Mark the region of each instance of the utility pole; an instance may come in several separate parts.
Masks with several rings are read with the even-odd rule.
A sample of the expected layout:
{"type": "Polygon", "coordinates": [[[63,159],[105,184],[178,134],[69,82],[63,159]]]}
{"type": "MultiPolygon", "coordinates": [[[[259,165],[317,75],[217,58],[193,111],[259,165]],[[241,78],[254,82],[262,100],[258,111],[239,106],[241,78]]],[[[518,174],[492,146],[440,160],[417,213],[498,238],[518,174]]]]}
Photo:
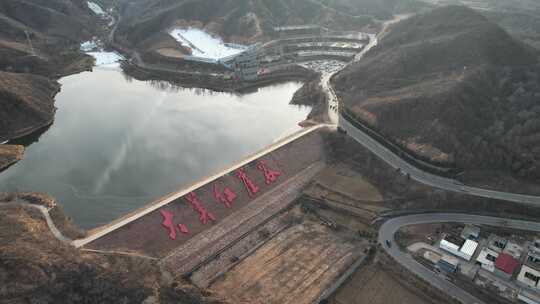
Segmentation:
{"type": "Polygon", "coordinates": [[[24,30],[26,37],[27,41],[32,53],[32,56],[36,56],[33,46],[31,42],[30,35],[27,29],[24,30]]]}

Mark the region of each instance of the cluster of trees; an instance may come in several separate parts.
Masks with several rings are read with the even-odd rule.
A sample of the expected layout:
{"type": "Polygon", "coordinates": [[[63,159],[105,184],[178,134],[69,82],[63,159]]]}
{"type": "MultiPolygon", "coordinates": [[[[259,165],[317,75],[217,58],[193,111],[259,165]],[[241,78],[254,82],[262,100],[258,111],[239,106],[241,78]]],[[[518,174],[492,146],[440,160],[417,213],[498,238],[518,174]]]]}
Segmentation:
{"type": "Polygon", "coordinates": [[[522,177],[533,178],[540,178],[540,65],[526,68],[504,68],[500,70],[497,76],[500,95],[492,98],[492,109],[486,108],[485,111],[493,110],[496,114],[492,124],[470,139],[465,147],[458,155],[457,159],[465,164],[477,166],[484,168],[491,168],[495,167],[508,169],[522,177]]]}

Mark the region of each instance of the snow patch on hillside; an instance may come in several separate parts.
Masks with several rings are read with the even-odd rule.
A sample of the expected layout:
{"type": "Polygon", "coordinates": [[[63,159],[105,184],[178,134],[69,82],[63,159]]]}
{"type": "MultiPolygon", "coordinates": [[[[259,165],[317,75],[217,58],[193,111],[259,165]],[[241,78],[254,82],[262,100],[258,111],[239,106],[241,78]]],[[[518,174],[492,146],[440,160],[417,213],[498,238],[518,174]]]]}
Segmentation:
{"type": "Polygon", "coordinates": [[[94,50],[98,48],[98,47],[95,41],[88,41],[81,43],[80,47],[81,51],[85,52],[89,52],[94,50]]]}
{"type": "Polygon", "coordinates": [[[246,47],[237,45],[225,44],[222,39],[218,37],[215,37],[199,29],[193,28],[184,29],[178,28],[174,28],[169,33],[173,38],[179,42],[185,47],[192,49],[192,56],[193,56],[217,60],[226,57],[240,53],[245,50],[246,47]]]}
{"type": "Polygon", "coordinates": [[[111,52],[102,51],[98,52],[89,52],[86,54],[93,56],[96,60],[96,61],[95,65],[101,67],[108,67],[115,68],[120,66],[120,61],[124,59],[122,56],[115,52],[111,52]]]}
{"type": "Polygon", "coordinates": [[[90,9],[97,15],[104,16],[106,15],[105,11],[96,3],[94,2],[88,1],[87,4],[90,9]]]}

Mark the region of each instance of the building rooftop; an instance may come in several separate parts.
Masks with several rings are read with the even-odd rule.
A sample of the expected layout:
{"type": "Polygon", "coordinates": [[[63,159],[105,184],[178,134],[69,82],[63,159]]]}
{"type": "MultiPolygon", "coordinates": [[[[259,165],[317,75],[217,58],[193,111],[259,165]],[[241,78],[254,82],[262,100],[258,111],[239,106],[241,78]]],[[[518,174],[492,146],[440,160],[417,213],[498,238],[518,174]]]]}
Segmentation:
{"type": "Polygon", "coordinates": [[[540,252],[536,250],[530,250],[527,254],[527,256],[526,263],[530,265],[529,266],[533,267],[536,269],[540,269],[540,252]]]}
{"type": "Polygon", "coordinates": [[[493,250],[499,252],[501,252],[506,247],[507,241],[507,240],[494,234],[491,234],[488,239],[488,247],[493,250]]]}
{"type": "Polygon", "coordinates": [[[462,247],[461,247],[460,251],[467,255],[472,257],[474,254],[478,246],[478,243],[472,240],[466,240],[462,247]]]}
{"type": "Polygon", "coordinates": [[[460,248],[464,245],[465,241],[464,239],[458,236],[451,234],[449,234],[445,236],[443,240],[450,243],[455,245],[459,248],[460,248]]]}
{"type": "Polygon", "coordinates": [[[510,255],[505,253],[501,253],[498,257],[495,262],[495,267],[500,270],[508,274],[513,274],[515,270],[519,267],[520,263],[514,257],[510,255]]]}
{"type": "Polygon", "coordinates": [[[537,287],[540,280],[540,272],[525,265],[524,265],[521,270],[517,278],[518,281],[527,285],[530,287],[537,287]]]}
{"type": "Polygon", "coordinates": [[[461,237],[465,239],[471,239],[476,240],[478,239],[480,235],[480,231],[481,231],[479,227],[472,225],[466,225],[462,231],[461,233],[461,237]]]}
{"type": "Polygon", "coordinates": [[[533,246],[540,249],[540,238],[535,238],[533,242],[533,246]]]}
{"type": "Polygon", "coordinates": [[[519,259],[521,256],[524,250],[524,248],[520,245],[514,242],[510,241],[508,241],[505,248],[504,247],[503,253],[510,255],[516,259],[519,259]]]}
{"type": "Polygon", "coordinates": [[[499,254],[495,251],[492,250],[486,247],[484,247],[480,253],[477,258],[477,261],[485,265],[494,265],[497,258],[498,258],[499,254]]]}

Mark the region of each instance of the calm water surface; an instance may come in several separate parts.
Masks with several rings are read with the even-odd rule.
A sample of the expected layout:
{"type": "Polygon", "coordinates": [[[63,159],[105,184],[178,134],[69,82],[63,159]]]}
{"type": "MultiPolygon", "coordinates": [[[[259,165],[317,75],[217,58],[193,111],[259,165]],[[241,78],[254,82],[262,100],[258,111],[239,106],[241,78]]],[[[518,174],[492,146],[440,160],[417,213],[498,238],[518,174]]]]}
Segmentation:
{"type": "Polygon", "coordinates": [[[104,224],[157,198],[194,182],[270,144],[281,137],[300,128],[296,125],[308,115],[309,108],[289,105],[290,99],[301,84],[291,83],[261,89],[257,92],[241,96],[195,89],[173,89],[162,83],[153,83],[127,80],[119,70],[98,68],[93,72],[86,72],[61,79],[62,90],[56,97],[57,112],[54,124],[37,141],[28,147],[24,160],[0,174],[0,191],[37,191],[49,193],[54,196],[80,227],[89,228],[104,224]]]}

